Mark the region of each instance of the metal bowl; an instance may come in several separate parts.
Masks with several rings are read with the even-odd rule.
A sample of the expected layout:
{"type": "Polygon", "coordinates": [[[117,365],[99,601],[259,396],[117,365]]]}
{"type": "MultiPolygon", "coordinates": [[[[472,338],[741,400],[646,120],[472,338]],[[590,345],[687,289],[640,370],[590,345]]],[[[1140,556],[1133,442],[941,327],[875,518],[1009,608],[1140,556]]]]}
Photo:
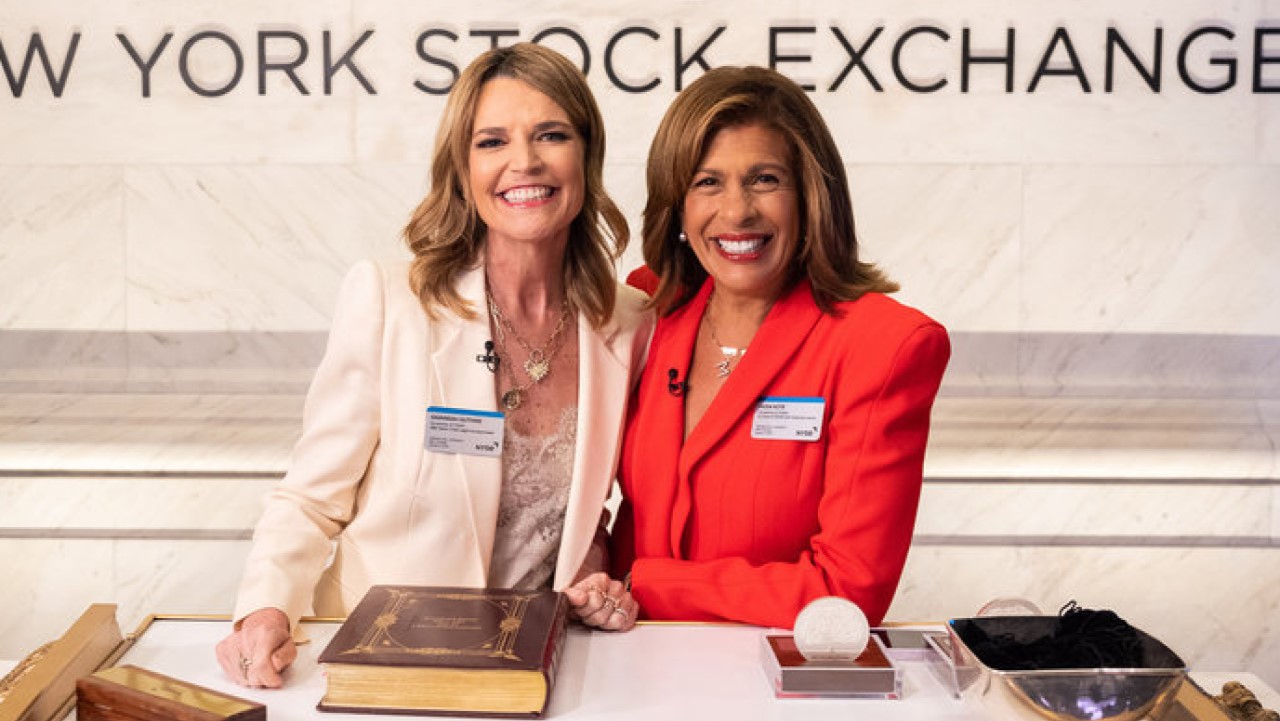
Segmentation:
{"type": "Polygon", "coordinates": [[[1075,668],[1040,670],[1002,670],[993,668],[973,651],[965,641],[978,629],[991,636],[1009,634],[1019,643],[1030,643],[1049,634],[1057,621],[1057,616],[1010,616],[952,619],[948,625],[956,681],[960,695],[981,718],[999,721],[1021,721],[1029,719],[1133,721],[1158,716],[1173,699],[1186,675],[1186,667],[1181,658],[1158,640],[1136,628],[1142,649],[1140,664],[1132,668],[1075,668]]]}

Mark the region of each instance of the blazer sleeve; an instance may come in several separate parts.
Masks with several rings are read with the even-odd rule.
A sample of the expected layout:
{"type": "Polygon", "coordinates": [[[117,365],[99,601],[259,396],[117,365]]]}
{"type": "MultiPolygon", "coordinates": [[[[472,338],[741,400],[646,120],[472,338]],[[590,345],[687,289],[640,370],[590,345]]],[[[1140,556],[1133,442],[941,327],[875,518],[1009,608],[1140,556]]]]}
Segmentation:
{"type": "Polygon", "coordinates": [[[325,353],[312,382],[305,402],[302,434],[293,451],[285,478],[268,496],[254,534],[233,617],[237,621],[257,609],[272,607],[283,610],[294,628],[300,616],[311,612],[314,588],[327,563],[334,538],[352,518],[358,488],[379,438],[381,349],[385,313],[382,270],[367,260],[353,267],[343,282],[325,353]]]}
{"type": "MultiPolygon", "coordinates": [[[[927,322],[906,335],[892,358],[881,384],[872,384],[870,395],[835,393],[827,427],[828,443],[822,470],[823,490],[818,506],[818,527],[807,547],[795,560],[754,565],[742,557],[697,561],[653,557],[637,559],[631,567],[633,593],[648,617],[693,620],[732,620],[761,626],[790,628],[803,605],[820,596],[837,595],[856,601],[873,625],[880,623],[893,597],[909,548],[919,499],[931,408],[951,351],[946,333],[939,324],[927,322]]],[[[859,372],[856,354],[850,353],[842,360],[841,375],[859,372]]],[[[779,512],[779,522],[787,522],[784,509],[779,512]]]]}

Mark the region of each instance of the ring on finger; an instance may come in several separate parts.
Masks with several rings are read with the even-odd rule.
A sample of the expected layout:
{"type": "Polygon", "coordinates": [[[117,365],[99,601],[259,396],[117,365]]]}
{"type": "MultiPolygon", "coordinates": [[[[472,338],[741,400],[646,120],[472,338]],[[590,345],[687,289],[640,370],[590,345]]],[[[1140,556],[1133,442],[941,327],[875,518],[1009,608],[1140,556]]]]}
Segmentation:
{"type": "Polygon", "coordinates": [[[238,664],[242,675],[247,679],[249,671],[252,665],[252,661],[248,657],[241,656],[239,659],[238,664]]]}
{"type": "Polygon", "coordinates": [[[605,595],[602,607],[602,609],[607,610],[616,610],[618,604],[618,600],[610,596],[605,595]]]}
{"type": "Polygon", "coordinates": [[[612,614],[622,615],[624,621],[629,619],[631,615],[627,611],[620,606],[615,606],[612,611],[612,614]]]}

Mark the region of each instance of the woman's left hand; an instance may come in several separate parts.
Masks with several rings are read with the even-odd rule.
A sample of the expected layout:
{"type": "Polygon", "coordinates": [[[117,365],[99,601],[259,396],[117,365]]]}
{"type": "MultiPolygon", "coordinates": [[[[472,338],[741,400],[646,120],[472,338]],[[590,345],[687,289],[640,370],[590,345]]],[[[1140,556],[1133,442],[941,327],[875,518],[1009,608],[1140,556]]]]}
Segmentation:
{"type": "Polygon", "coordinates": [[[635,624],[639,606],[622,582],[611,578],[605,572],[594,572],[564,590],[574,616],[589,626],[612,631],[625,631],[631,629],[635,624]]]}

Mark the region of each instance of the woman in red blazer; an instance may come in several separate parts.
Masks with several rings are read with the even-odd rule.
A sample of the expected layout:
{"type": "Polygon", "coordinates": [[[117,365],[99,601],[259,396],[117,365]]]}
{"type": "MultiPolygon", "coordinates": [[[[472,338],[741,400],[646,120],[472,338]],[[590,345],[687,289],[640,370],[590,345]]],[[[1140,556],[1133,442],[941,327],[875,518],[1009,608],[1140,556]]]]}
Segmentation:
{"type": "Polygon", "coordinates": [[[910,544],[921,484],[930,410],[951,350],[942,326],[883,294],[898,289],[871,264],[859,261],[844,164],[823,119],[801,88],[780,74],[760,68],[718,68],[707,73],[677,96],[657,131],[648,160],[643,248],[646,265],[630,281],[650,292],[660,317],[628,420],[619,474],[623,497],[612,541],[615,574],[629,574],[632,593],[648,619],[729,620],[789,628],[802,607],[817,596],[838,595],[858,603],[872,624],[880,623],[892,599],[910,544]]]}

